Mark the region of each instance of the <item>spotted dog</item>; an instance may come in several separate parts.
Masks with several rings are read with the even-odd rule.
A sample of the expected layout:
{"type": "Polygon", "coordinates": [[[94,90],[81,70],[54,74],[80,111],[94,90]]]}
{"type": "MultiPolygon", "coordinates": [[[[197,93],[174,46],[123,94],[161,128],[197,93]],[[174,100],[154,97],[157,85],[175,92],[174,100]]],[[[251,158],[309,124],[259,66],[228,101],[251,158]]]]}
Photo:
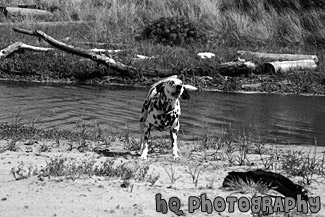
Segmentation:
{"type": "Polygon", "coordinates": [[[188,89],[195,90],[196,88],[190,85],[183,85],[182,81],[175,76],[172,76],[159,81],[151,86],[142,108],[140,123],[141,137],[140,141],[141,145],[140,153],[142,159],[147,159],[148,149],[148,139],[152,130],[156,130],[163,131],[169,129],[171,141],[173,149],[173,156],[175,160],[179,158],[178,152],[177,141],[177,137],[180,125],[179,118],[181,113],[180,104],[180,98],[185,99],[190,99],[190,94],[189,96],[186,86],[188,89]]]}

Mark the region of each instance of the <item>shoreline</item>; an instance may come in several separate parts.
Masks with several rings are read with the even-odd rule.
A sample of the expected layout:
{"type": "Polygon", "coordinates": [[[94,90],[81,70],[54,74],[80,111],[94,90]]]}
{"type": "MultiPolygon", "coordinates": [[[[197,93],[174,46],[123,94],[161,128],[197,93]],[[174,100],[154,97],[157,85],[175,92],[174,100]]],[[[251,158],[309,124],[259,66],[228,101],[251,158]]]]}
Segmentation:
{"type": "MultiPolygon", "coordinates": [[[[113,82],[105,84],[101,84],[97,82],[88,82],[68,81],[64,81],[61,79],[46,81],[33,80],[23,79],[10,79],[0,78],[0,81],[9,82],[20,82],[31,83],[40,84],[51,85],[55,84],[60,85],[77,85],[82,84],[82,85],[103,86],[101,87],[110,86],[122,86],[127,87],[144,88],[148,88],[151,86],[149,85],[142,85],[136,82],[137,83],[131,83],[127,84],[123,83],[117,83],[113,82]]],[[[228,94],[256,94],[273,95],[294,96],[316,97],[325,97],[325,94],[309,93],[289,93],[276,91],[274,92],[252,91],[245,91],[241,90],[237,91],[228,91],[212,88],[201,88],[197,91],[208,92],[216,92],[228,94]]]]}

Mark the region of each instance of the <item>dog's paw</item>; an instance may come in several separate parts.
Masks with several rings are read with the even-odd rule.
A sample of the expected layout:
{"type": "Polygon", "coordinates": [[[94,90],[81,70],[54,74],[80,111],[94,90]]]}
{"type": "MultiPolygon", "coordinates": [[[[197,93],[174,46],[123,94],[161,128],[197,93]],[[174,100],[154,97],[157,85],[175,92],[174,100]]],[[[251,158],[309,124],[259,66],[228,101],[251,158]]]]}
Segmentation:
{"type": "Polygon", "coordinates": [[[180,157],[178,155],[174,155],[173,158],[175,160],[180,160],[180,157]]]}
{"type": "Polygon", "coordinates": [[[142,155],[141,154],[140,159],[145,160],[147,160],[147,156],[142,155]]]}

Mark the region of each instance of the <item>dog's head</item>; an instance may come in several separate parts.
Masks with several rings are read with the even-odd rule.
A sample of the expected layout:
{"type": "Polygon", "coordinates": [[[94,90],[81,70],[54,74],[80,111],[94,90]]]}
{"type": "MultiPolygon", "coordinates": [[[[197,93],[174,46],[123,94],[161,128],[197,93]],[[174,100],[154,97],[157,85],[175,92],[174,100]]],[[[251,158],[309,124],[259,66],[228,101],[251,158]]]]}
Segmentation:
{"type": "Polygon", "coordinates": [[[176,99],[179,98],[186,99],[190,99],[190,95],[188,93],[181,80],[177,78],[171,78],[161,83],[156,86],[156,89],[158,93],[164,93],[168,98],[172,98],[176,99]]]}

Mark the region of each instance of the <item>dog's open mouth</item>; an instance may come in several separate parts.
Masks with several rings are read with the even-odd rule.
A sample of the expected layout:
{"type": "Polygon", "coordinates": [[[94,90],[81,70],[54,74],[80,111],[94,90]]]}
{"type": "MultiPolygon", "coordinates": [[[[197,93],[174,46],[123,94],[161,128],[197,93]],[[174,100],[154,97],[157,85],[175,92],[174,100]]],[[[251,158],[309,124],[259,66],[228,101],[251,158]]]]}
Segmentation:
{"type": "Polygon", "coordinates": [[[180,90],[176,90],[173,94],[172,92],[172,96],[174,96],[176,98],[180,97],[181,93],[181,91],[180,90]]]}
{"type": "Polygon", "coordinates": [[[184,90],[181,96],[182,99],[186,100],[190,99],[190,96],[187,90],[186,89],[185,87],[184,90]]]}

